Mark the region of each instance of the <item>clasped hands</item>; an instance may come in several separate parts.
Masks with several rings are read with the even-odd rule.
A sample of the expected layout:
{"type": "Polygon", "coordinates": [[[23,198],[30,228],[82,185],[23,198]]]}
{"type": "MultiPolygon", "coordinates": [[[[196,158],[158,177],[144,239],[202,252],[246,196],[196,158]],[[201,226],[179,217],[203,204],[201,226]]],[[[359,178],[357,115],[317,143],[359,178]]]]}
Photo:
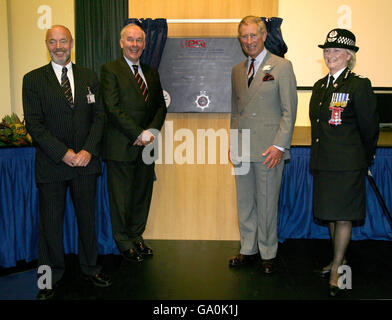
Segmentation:
{"type": "Polygon", "coordinates": [[[145,146],[149,144],[154,141],[154,135],[148,130],[144,130],[135,141],[133,144],[133,146],[137,145],[138,146],[145,146]]]}
{"type": "Polygon", "coordinates": [[[90,153],[84,150],[82,150],[77,153],[75,153],[72,149],[68,149],[67,153],[64,156],[62,160],[65,163],[69,166],[74,167],[86,167],[89,163],[92,157],[90,153]]]}

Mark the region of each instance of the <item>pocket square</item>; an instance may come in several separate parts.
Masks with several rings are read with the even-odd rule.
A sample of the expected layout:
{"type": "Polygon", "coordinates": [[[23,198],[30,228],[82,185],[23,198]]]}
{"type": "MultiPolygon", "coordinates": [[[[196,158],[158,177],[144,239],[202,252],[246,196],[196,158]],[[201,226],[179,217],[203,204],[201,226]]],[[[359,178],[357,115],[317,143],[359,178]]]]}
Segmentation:
{"type": "Polygon", "coordinates": [[[266,73],[263,79],[263,81],[270,81],[274,80],[274,79],[273,75],[272,75],[268,73],[266,73]]]}

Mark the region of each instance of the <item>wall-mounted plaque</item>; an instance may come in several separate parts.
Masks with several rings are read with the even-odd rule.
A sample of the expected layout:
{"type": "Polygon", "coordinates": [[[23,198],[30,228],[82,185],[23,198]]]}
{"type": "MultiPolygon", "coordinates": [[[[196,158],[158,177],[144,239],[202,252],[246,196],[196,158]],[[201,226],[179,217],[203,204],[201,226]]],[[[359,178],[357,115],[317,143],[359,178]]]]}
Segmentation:
{"type": "Polygon", "coordinates": [[[168,111],[174,113],[202,112],[223,113],[231,112],[231,71],[233,66],[241,62],[246,58],[242,50],[239,42],[237,38],[168,38],[166,42],[159,69],[160,76],[168,111]]]}

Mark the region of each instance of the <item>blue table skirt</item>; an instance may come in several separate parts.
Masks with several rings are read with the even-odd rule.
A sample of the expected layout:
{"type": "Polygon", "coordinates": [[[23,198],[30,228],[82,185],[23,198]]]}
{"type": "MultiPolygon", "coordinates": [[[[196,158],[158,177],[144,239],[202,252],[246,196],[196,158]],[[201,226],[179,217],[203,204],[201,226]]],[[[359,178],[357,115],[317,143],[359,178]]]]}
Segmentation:
{"type": "MultiPolygon", "coordinates": [[[[15,266],[17,261],[23,260],[28,262],[37,259],[38,244],[38,219],[39,215],[38,194],[34,177],[34,166],[35,148],[2,148],[0,154],[0,267],[6,268],[15,266]]],[[[280,241],[290,238],[308,238],[325,239],[329,237],[327,227],[321,226],[314,223],[312,213],[312,177],[309,170],[310,147],[297,147],[291,149],[291,159],[285,166],[279,203],[278,232],[280,241]]],[[[103,162],[103,174],[98,178],[96,204],[96,229],[99,254],[119,254],[112,236],[106,178],[106,166],[103,162]]],[[[367,182],[367,213],[365,225],[353,229],[352,240],[374,239],[379,240],[392,240],[392,231],[387,219],[384,215],[373,191],[367,182]]],[[[371,169],[378,186],[387,204],[388,208],[392,208],[392,148],[378,148],[375,163],[371,169]]],[[[67,207],[64,219],[64,245],[65,253],[77,253],[77,225],[72,203],[68,192],[67,199],[67,207]]]]}

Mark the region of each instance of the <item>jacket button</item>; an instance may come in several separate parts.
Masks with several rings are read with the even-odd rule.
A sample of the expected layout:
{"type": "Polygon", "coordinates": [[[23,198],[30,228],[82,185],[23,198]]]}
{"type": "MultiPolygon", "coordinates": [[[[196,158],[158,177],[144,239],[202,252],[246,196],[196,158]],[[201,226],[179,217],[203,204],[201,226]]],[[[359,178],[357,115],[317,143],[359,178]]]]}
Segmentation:
{"type": "Polygon", "coordinates": [[[322,104],[322,102],[320,102],[319,105],[320,107],[322,104]]]}
{"type": "Polygon", "coordinates": [[[316,142],[319,142],[319,138],[316,138],[316,142]]]}
{"type": "Polygon", "coordinates": [[[319,123],[319,118],[317,118],[316,122],[319,123]]]}

